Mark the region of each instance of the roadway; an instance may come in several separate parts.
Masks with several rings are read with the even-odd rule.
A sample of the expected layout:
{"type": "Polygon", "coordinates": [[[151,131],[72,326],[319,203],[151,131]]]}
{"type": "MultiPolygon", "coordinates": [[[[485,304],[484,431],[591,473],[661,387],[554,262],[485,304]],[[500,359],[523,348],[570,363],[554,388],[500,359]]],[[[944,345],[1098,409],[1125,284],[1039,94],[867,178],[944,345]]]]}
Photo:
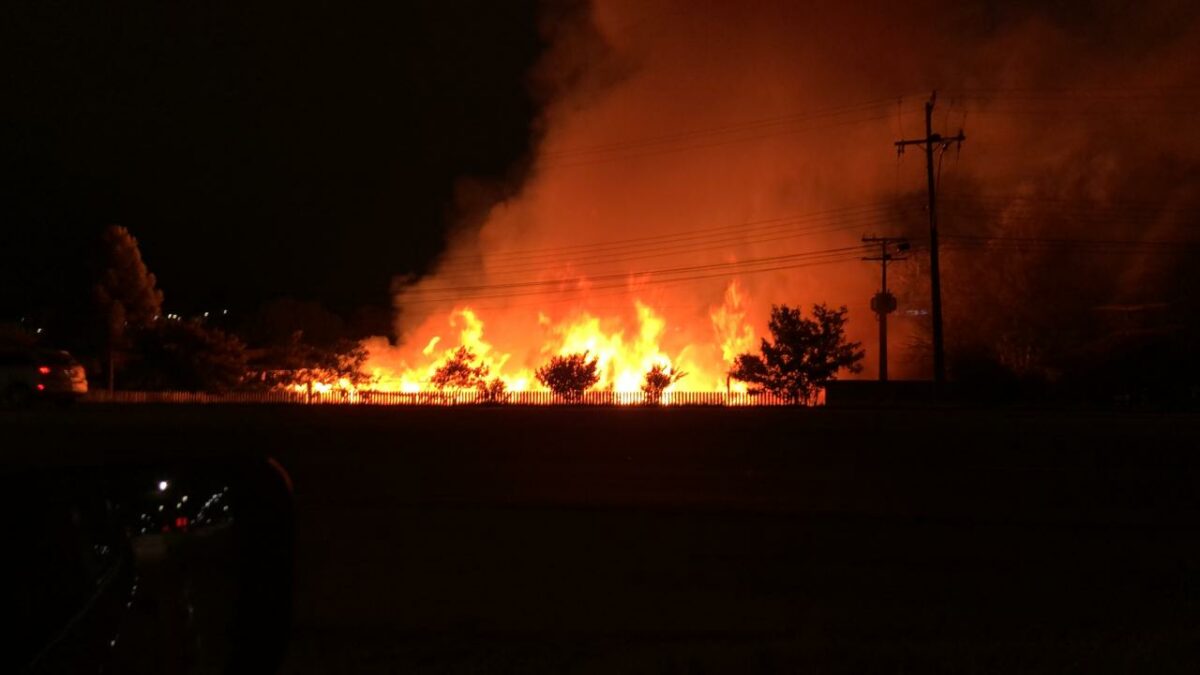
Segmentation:
{"type": "Polygon", "coordinates": [[[284,673],[697,672],[1192,672],[1200,653],[1200,538],[1196,537],[1199,419],[1193,415],[1120,415],[1071,411],[471,408],[457,409],[294,407],[87,406],[68,412],[5,413],[1,420],[12,461],[115,462],[139,449],[163,456],[266,450],[288,469],[295,485],[296,547],[295,629],[284,673]]]}

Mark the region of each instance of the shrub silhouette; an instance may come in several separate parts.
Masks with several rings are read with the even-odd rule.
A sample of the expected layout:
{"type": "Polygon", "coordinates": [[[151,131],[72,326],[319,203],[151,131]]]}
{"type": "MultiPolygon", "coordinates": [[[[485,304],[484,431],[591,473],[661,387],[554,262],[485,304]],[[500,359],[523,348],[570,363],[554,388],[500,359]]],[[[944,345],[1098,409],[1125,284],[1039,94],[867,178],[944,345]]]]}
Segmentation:
{"type": "Polygon", "coordinates": [[[596,358],[588,359],[588,352],[553,357],[550,361],[535,372],[537,380],[558,396],[569,402],[576,402],[582,399],[583,393],[599,381],[598,362],[596,358]]]}
{"type": "Polygon", "coordinates": [[[664,391],[673,384],[686,376],[686,372],[671,369],[660,364],[655,364],[645,374],[641,390],[645,395],[645,403],[655,405],[660,405],[664,391]]]}
{"type": "Polygon", "coordinates": [[[769,393],[783,397],[794,403],[808,404],[813,401],[819,388],[826,382],[836,378],[837,372],[844,368],[852,372],[859,372],[864,353],[859,342],[848,342],[845,337],[846,307],[831,310],[823,304],[813,306],[813,319],[803,317],[800,309],[794,309],[785,305],[773,306],[769,326],[773,342],[763,339],[761,343],[761,356],[745,353],[736,357],[730,376],[749,384],[751,394],[769,393]]]}
{"type": "Polygon", "coordinates": [[[468,346],[460,346],[442,365],[437,368],[430,379],[430,383],[440,391],[457,391],[465,389],[484,389],[487,385],[486,378],[489,372],[487,364],[476,363],[477,357],[468,346]]]}
{"type": "Polygon", "coordinates": [[[506,383],[498,377],[496,377],[482,384],[479,388],[479,402],[495,404],[500,403],[506,403],[510,398],[506,383]]]}
{"type": "Polygon", "coordinates": [[[505,403],[510,397],[505,382],[498,377],[487,379],[490,369],[486,364],[477,362],[478,356],[467,346],[460,346],[442,365],[437,368],[430,379],[430,383],[436,388],[442,398],[453,398],[461,392],[473,390],[477,392],[476,401],[480,403],[505,403]]]}

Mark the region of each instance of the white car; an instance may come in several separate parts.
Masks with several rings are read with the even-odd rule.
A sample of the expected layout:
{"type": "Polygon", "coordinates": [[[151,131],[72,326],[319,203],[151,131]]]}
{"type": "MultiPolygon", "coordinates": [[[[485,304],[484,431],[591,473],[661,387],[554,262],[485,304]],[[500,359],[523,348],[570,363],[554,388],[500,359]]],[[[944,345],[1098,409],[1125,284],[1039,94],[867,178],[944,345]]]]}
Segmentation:
{"type": "Polygon", "coordinates": [[[68,352],[53,350],[0,350],[0,401],[9,405],[26,405],[39,400],[50,400],[58,402],[71,402],[83,396],[88,390],[85,370],[68,352]]]}

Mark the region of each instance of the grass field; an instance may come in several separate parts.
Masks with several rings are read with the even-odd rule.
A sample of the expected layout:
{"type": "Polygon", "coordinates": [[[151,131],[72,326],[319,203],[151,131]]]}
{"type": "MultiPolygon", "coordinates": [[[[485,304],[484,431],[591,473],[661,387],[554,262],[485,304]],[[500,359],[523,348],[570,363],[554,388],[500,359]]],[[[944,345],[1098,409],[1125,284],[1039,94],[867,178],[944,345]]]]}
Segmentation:
{"type": "Polygon", "coordinates": [[[1021,411],[943,410],[500,408],[463,409],[288,407],[88,406],[65,412],[6,413],[1,419],[13,462],[111,462],[129,454],[179,455],[268,450],[289,469],[295,484],[297,535],[296,627],[286,673],[418,672],[423,673],[558,672],[582,673],[1121,672],[1195,672],[1200,655],[1200,540],[1197,536],[1200,417],[1021,411]]]}

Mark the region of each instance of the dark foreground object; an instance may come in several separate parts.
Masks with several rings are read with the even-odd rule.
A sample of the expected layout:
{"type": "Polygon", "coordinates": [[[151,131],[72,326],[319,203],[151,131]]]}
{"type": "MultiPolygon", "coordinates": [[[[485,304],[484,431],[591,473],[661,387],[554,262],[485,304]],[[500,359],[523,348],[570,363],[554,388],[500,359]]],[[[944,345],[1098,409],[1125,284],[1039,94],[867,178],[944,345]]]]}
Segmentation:
{"type": "Polygon", "coordinates": [[[153,462],[81,462],[67,466],[6,466],[0,477],[0,529],[7,537],[0,584],[0,618],[6,627],[0,653],[0,672],[34,675],[65,673],[107,673],[113,675],[166,675],[189,673],[274,673],[281,664],[290,636],[293,587],[292,502],[286,474],[274,463],[251,452],[239,457],[209,457],[153,462]]]}
{"type": "Polygon", "coordinates": [[[977,411],[327,408],[323,407],[88,407],[71,411],[10,414],[0,417],[10,462],[66,462],[143,453],[174,457],[242,449],[277,456],[295,479],[296,551],[295,632],[283,673],[510,673],[1194,672],[1200,658],[1200,539],[1197,535],[1200,418],[977,411]]]}

